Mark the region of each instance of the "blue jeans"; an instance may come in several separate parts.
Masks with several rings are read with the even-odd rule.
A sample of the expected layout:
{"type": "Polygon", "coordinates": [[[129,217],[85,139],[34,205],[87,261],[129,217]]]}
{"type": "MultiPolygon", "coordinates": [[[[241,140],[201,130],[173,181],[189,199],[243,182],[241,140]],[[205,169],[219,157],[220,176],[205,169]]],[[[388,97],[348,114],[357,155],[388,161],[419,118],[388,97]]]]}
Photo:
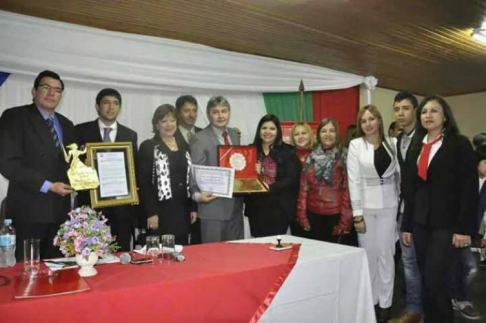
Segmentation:
{"type": "MultiPolygon", "coordinates": [[[[406,311],[413,313],[423,313],[422,300],[422,277],[418,266],[413,238],[411,241],[411,246],[404,245],[402,235],[400,230],[399,239],[402,252],[401,255],[404,269],[404,273],[406,293],[406,311]]],[[[401,228],[401,225],[403,214],[400,214],[399,219],[398,228],[401,228]]]]}
{"type": "Polygon", "coordinates": [[[451,281],[454,294],[454,298],[458,301],[470,301],[470,291],[469,284],[477,269],[476,261],[470,248],[464,248],[460,249],[458,257],[454,267],[451,281]]]}

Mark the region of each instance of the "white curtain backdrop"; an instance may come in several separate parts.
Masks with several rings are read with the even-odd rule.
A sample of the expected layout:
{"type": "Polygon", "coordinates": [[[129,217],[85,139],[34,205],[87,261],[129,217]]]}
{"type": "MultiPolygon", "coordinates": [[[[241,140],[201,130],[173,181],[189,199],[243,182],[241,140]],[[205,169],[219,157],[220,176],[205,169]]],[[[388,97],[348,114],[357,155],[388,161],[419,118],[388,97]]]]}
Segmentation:
{"type": "Polygon", "coordinates": [[[190,88],[196,90],[255,92],[296,92],[302,79],[307,91],[349,88],[363,83],[365,77],[309,65],[221,50],[201,45],[160,38],[108,31],[31,17],[0,11],[0,42],[2,46],[0,57],[0,71],[33,75],[44,69],[52,69],[68,80],[91,84],[97,83],[102,85],[125,86],[133,89],[177,90],[190,88]]]}
{"type": "MultiPolygon", "coordinates": [[[[300,82],[304,81],[306,91],[340,89],[368,83],[365,77],[309,65],[231,52],[180,41],[108,31],[0,11],[0,71],[12,74],[0,89],[0,114],[7,108],[32,102],[31,90],[35,76],[40,72],[47,69],[57,72],[65,82],[66,88],[58,111],[76,124],[97,118],[94,106],[96,94],[104,87],[113,87],[121,92],[123,101],[119,121],[137,132],[140,142],[151,137],[151,117],[156,107],[165,103],[174,104],[177,97],[183,94],[193,94],[199,102],[199,112],[196,124],[203,127],[208,124],[204,109],[209,98],[215,95],[224,95],[232,106],[230,126],[239,127],[242,132],[242,144],[252,143],[258,121],[266,113],[262,92],[296,92],[300,82]]],[[[7,181],[0,177],[0,199],[6,196],[7,181]]]]}

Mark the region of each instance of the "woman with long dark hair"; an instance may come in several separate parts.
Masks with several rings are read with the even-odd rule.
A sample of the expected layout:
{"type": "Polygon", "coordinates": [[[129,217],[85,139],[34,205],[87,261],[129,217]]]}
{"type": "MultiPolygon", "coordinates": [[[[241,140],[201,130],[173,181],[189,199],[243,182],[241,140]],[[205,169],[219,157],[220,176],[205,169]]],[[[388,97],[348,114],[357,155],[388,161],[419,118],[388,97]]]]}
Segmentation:
{"type": "Polygon", "coordinates": [[[268,193],[256,194],[245,197],[245,214],[249,219],[251,234],[254,237],[258,237],[282,234],[286,233],[290,223],[295,219],[296,213],[296,204],[300,171],[301,167],[300,163],[292,149],[282,141],[282,133],[279,119],[274,115],[267,115],[262,117],[258,125],[254,140],[253,145],[257,147],[258,155],[258,161],[256,168],[260,178],[269,188],[268,193]]]}
{"type": "Polygon", "coordinates": [[[354,219],[354,226],[358,234],[359,245],[364,248],[367,254],[372,286],[373,300],[376,307],[378,322],[386,322],[391,314],[395,270],[394,264],[395,242],[397,241],[396,222],[398,203],[398,191],[400,170],[396,154],[396,139],[385,137],[383,122],[380,112],[374,105],[367,105],[359,110],[357,119],[358,131],[358,137],[350,142],[347,161],[347,165],[350,193],[354,219]]]}
{"type": "Polygon", "coordinates": [[[298,197],[297,218],[303,229],[310,232],[310,238],[330,242],[337,242],[341,234],[349,234],[352,227],[352,210],[349,195],[346,167],[346,149],[342,149],[338,122],[332,118],[325,118],[319,124],[317,130],[318,145],[308,158],[304,166],[300,181],[300,188],[298,197]]]}
{"type": "Polygon", "coordinates": [[[177,244],[188,244],[191,222],[195,221],[197,216],[196,205],[190,198],[188,185],[191,162],[188,145],[183,138],[174,136],[177,129],[177,116],[175,108],[168,104],[160,105],[155,111],[152,120],[154,137],[143,142],[140,147],[138,161],[138,177],[140,192],[141,205],[147,220],[148,235],[174,234],[177,244]]]}
{"type": "Polygon", "coordinates": [[[413,238],[416,250],[418,264],[422,274],[425,322],[453,322],[454,315],[451,303],[452,291],[448,282],[453,267],[459,253],[459,248],[468,248],[471,243],[471,238],[477,231],[478,184],[477,161],[470,142],[465,136],[461,135],[450,107],[442,97],[435,95],[424,98],[417,110],[417,126],[406,167],[406,179],[409,180],[405,194],[405,206],[402,227],[404,244],[408,245],[413,238]]]}

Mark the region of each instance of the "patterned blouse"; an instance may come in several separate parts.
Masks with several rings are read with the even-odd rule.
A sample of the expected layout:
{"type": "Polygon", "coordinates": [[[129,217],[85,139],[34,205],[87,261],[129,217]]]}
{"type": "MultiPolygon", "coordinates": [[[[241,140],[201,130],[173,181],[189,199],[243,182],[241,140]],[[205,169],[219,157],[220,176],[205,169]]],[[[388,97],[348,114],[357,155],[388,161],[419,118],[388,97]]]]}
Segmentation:
{"type": "Polygon", "coordinates": [[[262,177],[261,179],[265,182],[270,185],[275,183],[277,172],[277,165],[275,161],[269,156],[265,156],[262,161],[262,177]]]}

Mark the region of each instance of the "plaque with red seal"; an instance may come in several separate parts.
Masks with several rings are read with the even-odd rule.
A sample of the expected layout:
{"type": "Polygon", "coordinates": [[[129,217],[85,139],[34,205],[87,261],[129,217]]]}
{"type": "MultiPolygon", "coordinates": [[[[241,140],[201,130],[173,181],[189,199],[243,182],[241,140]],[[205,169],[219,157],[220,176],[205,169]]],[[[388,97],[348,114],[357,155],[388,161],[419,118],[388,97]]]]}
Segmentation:
{"type": "Polygon", "coordinates": [[[259,178],[255,166],[257,162],[257,150],[255,146],[241,146],[222,145],[218,146],[219,166],[222,167],[235,168],[235,176],[233,192],[235,194],[242,194],[259,193],[268,192],[267,188],[259,178]]]}

